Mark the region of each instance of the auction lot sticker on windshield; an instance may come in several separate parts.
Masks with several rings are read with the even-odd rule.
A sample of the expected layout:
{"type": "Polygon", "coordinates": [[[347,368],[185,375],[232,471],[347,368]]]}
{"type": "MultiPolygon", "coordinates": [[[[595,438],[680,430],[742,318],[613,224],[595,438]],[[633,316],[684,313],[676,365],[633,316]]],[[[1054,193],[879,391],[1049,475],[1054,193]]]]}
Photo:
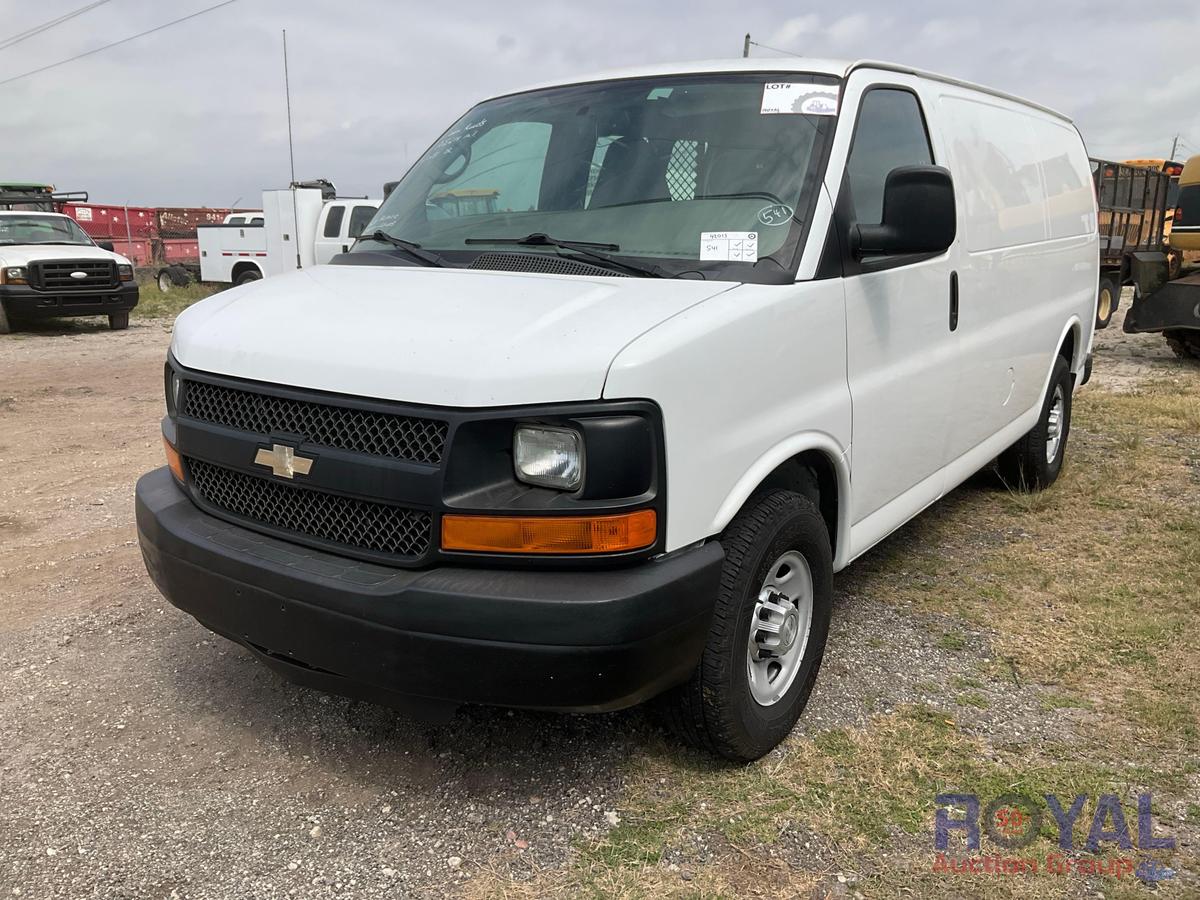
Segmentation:
{"type": "Polygon", "coordinates": [[[742,261],[757,262],[757,257],[758,232],[702,232],[700,243],[700,260],[742,261]]]}
{"type": "Polygon", "coordinates": [[[838,111],[838,100],[836,91],[820,87],[811,83],[784,83],[765,83],[760,114],[799,114],[829,116],[836,116],[838,111]]]}

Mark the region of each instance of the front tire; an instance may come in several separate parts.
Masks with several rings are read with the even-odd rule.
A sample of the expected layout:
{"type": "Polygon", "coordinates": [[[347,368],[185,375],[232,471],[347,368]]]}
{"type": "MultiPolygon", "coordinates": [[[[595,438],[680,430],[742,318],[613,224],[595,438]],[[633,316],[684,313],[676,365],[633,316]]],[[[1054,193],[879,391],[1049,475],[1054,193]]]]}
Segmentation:
{"type": "Polygon", "coordinates": [[[110,329],[115,331],[127,329],[129,324],[129,311],[120,312],[109,314],[108,321],[110,329]]]}
{"type": "Polygon", "coordinates": [[[778,490],[753,500],[737,515],[721,537],[725,560],[709,637],[698,666],[689,681],[664,697],[667,723],[686,743],[736,762],[751,762],[769,752],[790,734],[813,689],[826,644],[832,609],[832,552],[825,520],[812,501],[795,492],[778,490]]]}
{"type": "Polygon", "coordinates": [[[12,331],[11,325],[2,301],[0,301],[0,334],[10,334],[12,331]]]}
{"type": "Polygon", "coordinates": [[[1070,426],[1072,402],[1073,378],[1066,358],[1057,356],[1040,416],[1035,427],[1003,454],[998,462],[1001,477],[1009,487],[1030,491],[1042,490],[1052,485],[1061,472],[1070,426]]]}

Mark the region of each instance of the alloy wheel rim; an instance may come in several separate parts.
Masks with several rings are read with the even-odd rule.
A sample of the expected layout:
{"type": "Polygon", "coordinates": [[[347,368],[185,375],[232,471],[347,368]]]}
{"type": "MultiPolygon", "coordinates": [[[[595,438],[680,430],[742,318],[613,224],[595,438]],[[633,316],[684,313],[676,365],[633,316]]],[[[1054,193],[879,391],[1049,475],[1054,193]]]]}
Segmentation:
{"type": "Polygon", "coordinates": [[[1046,437],[1046,459],[1048,464],[1052,464],[1057,457],[1062,440],[1065,412],[1065,396],[1061,386],[1056,386],[1052,403],[1048,415],[1046,437]]]}
{"type": "Polygon", "coordinates": [[[811,630],[813,602],[813,584],[811,570],[803,555],[796,551],[788,551],[779,556],[770,567],[759,591],[750,626],[747,650],[747,669],[749,688],[754,701],[763,707],[775,705],[787,694],[800,670],[811,630]]]}

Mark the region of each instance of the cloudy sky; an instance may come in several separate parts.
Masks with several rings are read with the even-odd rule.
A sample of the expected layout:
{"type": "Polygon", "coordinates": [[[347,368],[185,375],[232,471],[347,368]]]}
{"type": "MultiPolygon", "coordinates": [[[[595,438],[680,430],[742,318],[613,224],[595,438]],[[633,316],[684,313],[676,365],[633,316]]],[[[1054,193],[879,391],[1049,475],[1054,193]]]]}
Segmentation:
{"type": "Polygon", "coordinates": [[[147,37],[29,77],[3,81],[212,5],[218,0],[112,0],[43,34],[5,48],[4,39],[86,5],[84,0],[0,0],[0,180],[52,181],[61,189],[87,189],[94,201],[151,205],[256,205],[261,188],[287,185],[288,169],[280,32],[288,29],[298,177],[330,177],[342,193],[379,195],[381,182],[397,177],[434,137],[478,98],[525,85],[626,65],[741,55],[743,34],[776,50],[753,46],[752,56],[799,55],[887,59],[963,77],[1034,99],[1074,116],[1093,155],[1115,158],[1167,155],[1176,132],[1183,136],[1179,157],[1200,153],[1200,27],[1182,4],[1150,4],[1138,9],[1126,2],[1064,0],[973,3],[936,0],[812,4],[718,0],[623,0],[605,3],[457,2],[242,0],[147,37]]]}

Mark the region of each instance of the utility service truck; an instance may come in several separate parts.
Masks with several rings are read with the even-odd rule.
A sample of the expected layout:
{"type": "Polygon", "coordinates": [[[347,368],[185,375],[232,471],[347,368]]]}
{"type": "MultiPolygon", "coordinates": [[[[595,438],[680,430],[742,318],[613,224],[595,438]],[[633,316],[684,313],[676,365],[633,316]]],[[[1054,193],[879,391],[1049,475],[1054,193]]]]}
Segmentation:
{"type": "Polygon", "coordinates": [[[335,255],[347,252],[376,212],[380,201],[366,198],[339,198],[329,181],[295,183],[287,189],[263,191],[262,213],[228,218],[223,224],[198,226],[197,231],[200,257],[198,271],[186,273],[202,281],[240,285],[299,268],[328,263],[335,255]]]}

